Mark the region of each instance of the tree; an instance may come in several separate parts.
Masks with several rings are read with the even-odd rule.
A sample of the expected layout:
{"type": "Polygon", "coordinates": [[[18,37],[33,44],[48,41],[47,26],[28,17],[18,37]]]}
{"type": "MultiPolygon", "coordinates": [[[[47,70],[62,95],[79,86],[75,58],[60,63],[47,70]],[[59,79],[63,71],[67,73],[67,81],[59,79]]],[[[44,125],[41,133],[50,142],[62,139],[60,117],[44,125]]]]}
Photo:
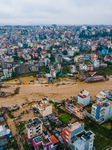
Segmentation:
{"type": "Polygon", "coordinates": [[[111,53],[112,51],[111,46],[109,49],[109,53],[111,53]]]}
{"type": "Polygon", "coordinates": [[[38,60],[39,58],[38,57],[34,57],[33,60],[38,60]]]}
{"type": "Polygon", "coordinates": [[[65,100],[62,100],[61,105],[65,105],[65,100]]]}
{"type": "Polygon", "coordinates": [[[64,150],[64,145],[60,143],[59,142],[56,150],[64,150]]]}
{"type": "Polygon", "coordinates": [[[89,77],[91,77],[91,74],[88,74],[89,77]]]}
{"type": "Polygon", "coordinates": [[[40,46],[37,51],[37,53],[39,53],[43,50],[42,49],[40,46]]]}
{"type": "Polygon", "coordinates": [[[65,49],[63,52],[63,55],[67,55],[67,51],[65,49]]]}
{"type": "Polygon", "coordinates": [[[54,56],[52,55],[51,54],[50,59],[53,63],[55,60],[54,56]]]}
{"type": "Polygon", "coordinates": [[[54,104],[55,109],[56,108],[58,103],[56,101],[54,104]]]}

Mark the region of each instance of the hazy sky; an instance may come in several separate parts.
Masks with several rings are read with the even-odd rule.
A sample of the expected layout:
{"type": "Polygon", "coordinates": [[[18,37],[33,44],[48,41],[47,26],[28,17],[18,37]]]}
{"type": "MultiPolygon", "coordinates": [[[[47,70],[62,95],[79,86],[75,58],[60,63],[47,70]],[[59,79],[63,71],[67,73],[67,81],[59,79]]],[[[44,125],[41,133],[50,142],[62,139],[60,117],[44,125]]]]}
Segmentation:
{"type": "Polygon", "coordinates": [[[0,0],[0,25],[29,25],[48,24],[68,25],[90,24],[112,24],[112,0],[0,0]]]}

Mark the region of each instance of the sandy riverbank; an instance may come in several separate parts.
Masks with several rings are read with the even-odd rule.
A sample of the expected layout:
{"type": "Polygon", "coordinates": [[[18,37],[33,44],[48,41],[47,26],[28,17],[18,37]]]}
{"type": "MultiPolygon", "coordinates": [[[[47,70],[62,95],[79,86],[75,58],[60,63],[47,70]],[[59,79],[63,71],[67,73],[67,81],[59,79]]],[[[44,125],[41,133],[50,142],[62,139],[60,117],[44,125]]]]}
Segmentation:
{"type": "MultiPolygon", "coordinates": [[[[20,89],[20,90],[19,94],[5,98],[0,98],[0,107],[3,106],[11,106],[15,104],[21,105],[24,102],[28,101],[30,102],[35,100],[39,100],[43,97],[48,97],[50,99],[54,99],[59,101],[65,99],[70,98],[70,97],[75,95],[79,93],[80,91],[84,89],[88,91],[89,91],[91,96],[95,96],[97,94],[102,90],[104,89],[107,90],[111,90],[112,88],[112,79],[111,77],[109,81],[101,82],[90,83],[80,82],[76,82],[76,84],[72,84],[56,86],[56,84],[46,86],[44,85],[39,84],[31,85],[19,85],[20,89]]],[[[7,93],[9,91],[10,89],[7,89],[7,93]]]]}

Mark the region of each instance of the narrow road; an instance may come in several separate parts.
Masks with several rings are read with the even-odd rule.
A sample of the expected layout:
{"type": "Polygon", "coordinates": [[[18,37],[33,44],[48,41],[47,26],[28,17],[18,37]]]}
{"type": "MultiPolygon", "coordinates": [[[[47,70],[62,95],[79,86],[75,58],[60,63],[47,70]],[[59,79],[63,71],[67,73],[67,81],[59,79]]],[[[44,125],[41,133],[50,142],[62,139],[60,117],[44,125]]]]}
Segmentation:
{"type": "Polygon", "coordinates": [[[13,121],[13,119],[12,119],[7,116],[7,121],[6,119],[8,126],[9,126],[13,136],[16,138],[19,149],[19,150],[23,150],[24,148],[23,149],[23,144],[21,140],[20,142],[20,139],[21,135],[20,137],[19,132],[16,128],[15,123],[13,121]],[[18,136],[15,136],[16,135],[18,136]]]}

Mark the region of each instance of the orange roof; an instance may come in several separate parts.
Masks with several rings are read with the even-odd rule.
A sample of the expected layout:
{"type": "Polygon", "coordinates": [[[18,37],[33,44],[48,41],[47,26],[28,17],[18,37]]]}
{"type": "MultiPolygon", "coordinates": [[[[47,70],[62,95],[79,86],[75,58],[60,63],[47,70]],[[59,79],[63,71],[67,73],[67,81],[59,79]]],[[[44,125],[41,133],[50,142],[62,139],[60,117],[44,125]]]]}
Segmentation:
{"type": "Polygon", "coordinates": [[[25,64],[30,64],[27,62],[25,62],[25,64]]]}
{"type": "Polygon", "coordinates": [[[70,135],[71,132],[66,128],[65,129],[70,135]]]}
{"type": "Polygon", "coordinates": [[[54,144],[55,144],[59,142],[55,137],[54,135],[51,135],[50,139],[53,145],[54,144]]]}

